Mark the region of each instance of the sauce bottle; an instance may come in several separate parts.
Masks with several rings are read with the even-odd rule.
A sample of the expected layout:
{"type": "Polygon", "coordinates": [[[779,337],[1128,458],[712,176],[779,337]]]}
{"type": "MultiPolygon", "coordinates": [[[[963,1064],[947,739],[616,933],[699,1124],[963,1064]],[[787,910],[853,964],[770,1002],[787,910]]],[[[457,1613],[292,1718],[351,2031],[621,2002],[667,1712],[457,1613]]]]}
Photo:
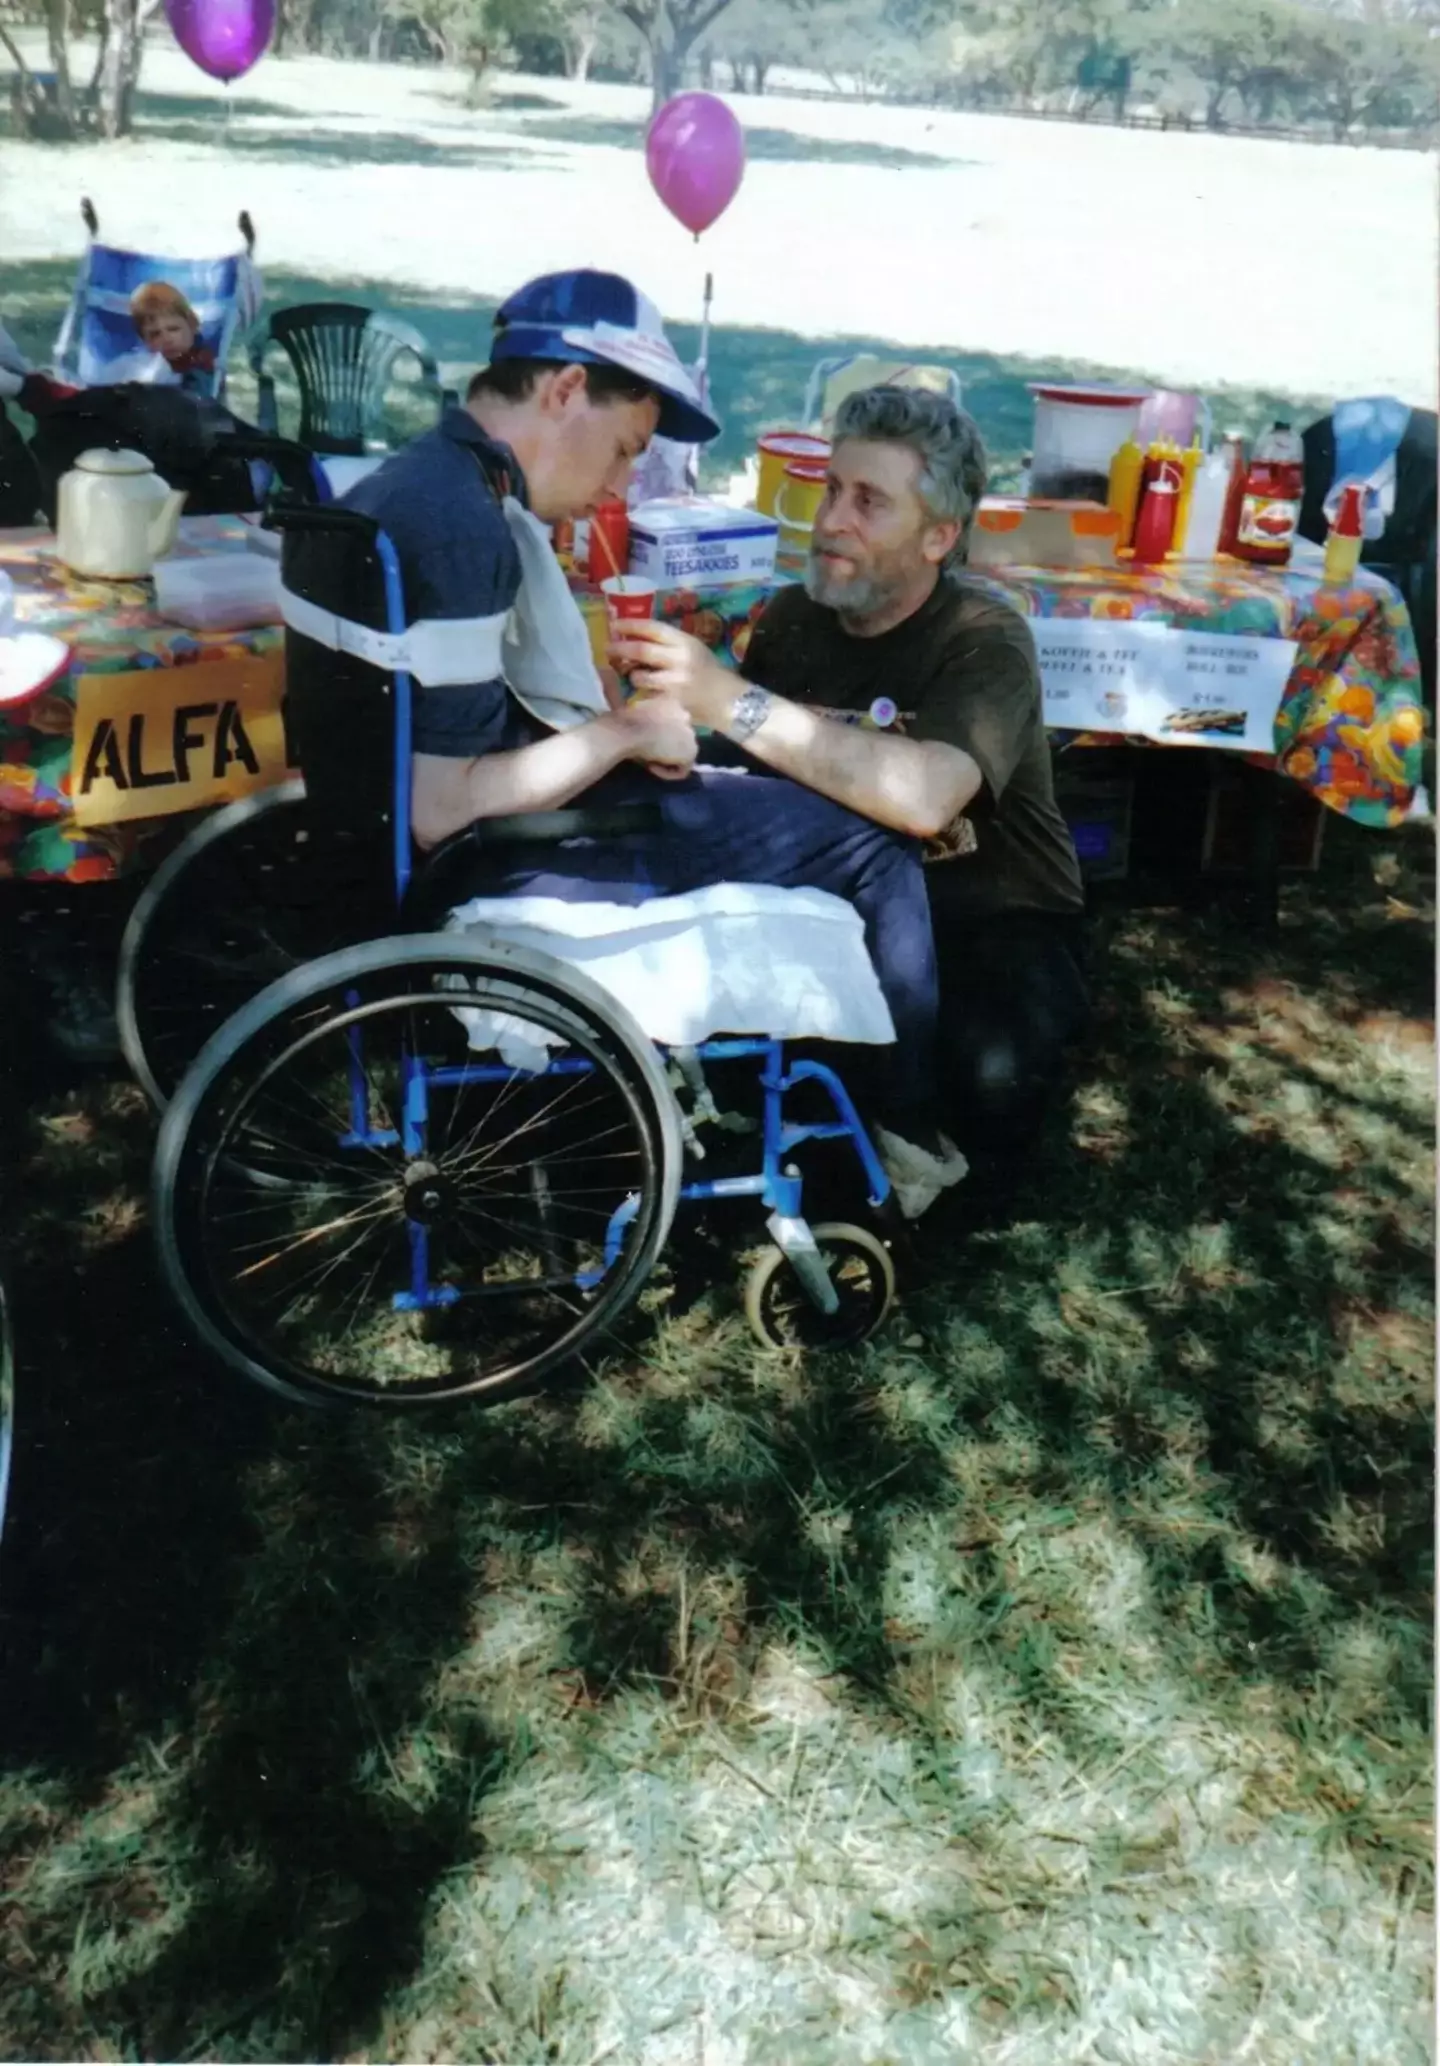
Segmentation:
{"type": "Polygon", "coordinates": [[[1241,430],[1232,428],[1224,433],[1221,451],[1228,464],[1228,487],[1217,550],[1225,555],[1233,552],[1243,497],[1247,463],[1244,434],[1241,430]]]}
{"type": "Polygon", "coordinates": [[[1363,539],[1364,488],[1356,483],[1348,483],[1342,488],[1339,506],[1328,534],[1324,555],[1323,580],[1327,585],[1342,585],[1353,579],[1359,563],[1363,539]]]}
{"type": "Polygon", "coordinates": [[[1299,435],[1287,423],[1278,422],[1258,440],[1245,478],[1233,550],[1236,556],[1254,564],[1282,567],[1288,563],[1294,543],[1303,493],[1303,447],[1299,435]]]}
{"type": "Polygon", "coordinates": [[[1218,550],[1234,469],[1232,461],[1223,451],[1216,451],[1206,458],[1195,476],[1190,497],[1185,529],[1178,548],[1186,560],[1211,561],[1218,550]]]}
{"type": "Polygon", "coordinates": [[[1178,468],[1167,461],[1157,476],[1145,490],[1135,531],[1133,549],[1133,565],[1138,566],[1162,563],[1173,542],[1179,497],[1178,468]]]}
{"type": "Polygon", "coordinates": [[[1139,502],[1144,458],[1144,453],[1134,439],[1129,439],[1116,450],[1110,465],[1107,504],[1120,517],[1120,530],[1117,543],[1119,547],[1128,547],[1133,536],[1139,502]]]}
{"type": "Polygon", "coordinates": [[[1204,457],[1198,432],[1189,448],[1179,451],[1179,495],[1172,552],[1186,553],[1194,487],[1204,457]]]}

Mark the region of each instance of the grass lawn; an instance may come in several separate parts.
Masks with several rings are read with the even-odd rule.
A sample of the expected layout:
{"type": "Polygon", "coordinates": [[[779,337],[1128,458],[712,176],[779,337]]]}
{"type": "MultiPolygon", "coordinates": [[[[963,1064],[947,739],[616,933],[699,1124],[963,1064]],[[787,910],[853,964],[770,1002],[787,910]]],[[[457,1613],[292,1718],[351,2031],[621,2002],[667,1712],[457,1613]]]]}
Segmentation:
{"type": "Polygon", "coordinates": [[[150,1268],[143,1193],[152,1122],[124,1082],[11,1076],[3,1251],[20,1333],[20,1428],[12,1522],[1,1553],[0,2057],[480,2060],[503,2066],[952,2066],[1150,2066],[1417,2066],[1431,2055],[1432,841],[1426,830],[1385,837],[1330,821],[1323,874],[1288,888],[1278,938],[1178,910],[1101,921],[1098,1039],[1012,1224],[967,1233],[963,1196],[924,1232],[899,1317],[863,1354],[809,1364],[755,1351],[726,1272],[661,1315],[645,1349],[542,1401],[404,1424],[289,1414],[201,1365],[176,1330],[150,1268]]]}
{"type": "MultiPolygon", "coordinates": [[[[743,465],[762,429],[798,422],[811,370],[820,358],[861,351],[895,358],[896,344],[874,335],[808,337],[780,330],[716,324],[711,340],[711,387],[724,422],[723,435],[703,454],[705,480],[719,484],[743,465]]],[[[388,310],[417,325],[430,345],[446,382],[462,392],[470,373],[486,359],[496,298],[425,291],[392,279],[308,276],[264,268],[267,311],[311,301],[342,300],[388,310]]],[[[981,426],[992,461],[992,486],[998,493],[1016,488],[1034,424],[1029,381],[1115,378],[1115,370],[1075,362],[925,351],[926,360],[953,366],[962,380],[965,404],[981,426]]],[[[47,364],[76,274],[68,261],[35,260],[6,266],[0,312],[12,334],[36,364],[47,364]]],[[[1304,424],[1331,406],[1322,397],[1233,386],[1213,394],[1217,420],[1242,426],[1251,437],[1279,414],[1304,424]]],[[[408,365],[401,367],[386,429],[395,443],[426,425],[419,396],[406,392],[408,365]]],[[[243,418],[254,418],[255,388],[243,350],[237,347],[232,359],[229,404],[243,418]]],[[[279,377],[283,429],[299,424],[282,354],[274,352],[269,366],[279,377]]],[[[698,349],[698,325],[667,325],[681,357],[692,362],[698,349]]]]}

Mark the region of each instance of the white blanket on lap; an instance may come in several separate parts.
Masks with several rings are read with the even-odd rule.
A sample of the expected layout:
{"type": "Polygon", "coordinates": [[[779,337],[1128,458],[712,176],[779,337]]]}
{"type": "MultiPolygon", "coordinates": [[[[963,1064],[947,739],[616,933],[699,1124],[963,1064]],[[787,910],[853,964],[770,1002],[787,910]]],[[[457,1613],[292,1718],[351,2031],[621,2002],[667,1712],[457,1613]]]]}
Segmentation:
{"type": "MultiPolygon", "coordinates": [[[[476,898],[452,911],[446,929],[473,930],[551,954],[588,974],[629,1011],[649,1038],[668,1046],[689,1046],[718,1035],[761,1035],[779,1039],[814,1038],[876,1045],[894,1042],[893,1022],[870,960],[859,915],[850,904],[826,892],[726,884],[633,907],[540,897],[476,898]]],[[[511,1066],[537,1066],[533,1043],[539,1032],[487,1012],[460,1010],[473,1049],[499,1048],[511,1066]]]]}

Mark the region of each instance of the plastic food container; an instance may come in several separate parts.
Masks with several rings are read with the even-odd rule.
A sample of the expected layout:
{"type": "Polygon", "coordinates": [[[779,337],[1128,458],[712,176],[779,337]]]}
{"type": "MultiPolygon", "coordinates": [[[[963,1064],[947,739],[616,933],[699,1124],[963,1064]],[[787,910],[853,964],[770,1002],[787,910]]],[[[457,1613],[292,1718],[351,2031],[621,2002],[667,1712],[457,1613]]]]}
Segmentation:
{"type": "Polygon", "coordinates": [[[280,622],[281,569],[277,562],[251,552],[160,560],[153,570],[159,614],[190,629],[206,631],[233,630],[280,622]]]}
{"type": "Polygon", "coordinates": [[[981,501],[971,531],[967,560],[972,567],[1019,565],[1076,569],[1115,565],[1122,524],[1120,513],[1099,504],[1025,501],[1017,499],[988,498],[981,501]]]}
{"type": "Polygon", "coordinates": [[[1100,386],[1090,387],[1032,384],[1035,412],[1030,494],[1039,500],[1106,502],[1111,461],[1120,447],[1135,436],[1142,407],[1151,391],[1100,386]]]}

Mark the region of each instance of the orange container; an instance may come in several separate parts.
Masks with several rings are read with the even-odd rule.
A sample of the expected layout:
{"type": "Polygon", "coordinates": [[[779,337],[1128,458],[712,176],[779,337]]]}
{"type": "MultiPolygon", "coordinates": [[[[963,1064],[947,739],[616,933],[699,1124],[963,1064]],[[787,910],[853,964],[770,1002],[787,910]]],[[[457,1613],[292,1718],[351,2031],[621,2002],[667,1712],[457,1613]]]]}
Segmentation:
{"type": "Polygon", "coordinates": [[[763,434],[758,440],[759,474],[754,507],[765,514],[773,515],[787,468],[795,461],[827,463],[832,449],[829,440],[810,433],[788,430],[779,430],[763,434]]]}

